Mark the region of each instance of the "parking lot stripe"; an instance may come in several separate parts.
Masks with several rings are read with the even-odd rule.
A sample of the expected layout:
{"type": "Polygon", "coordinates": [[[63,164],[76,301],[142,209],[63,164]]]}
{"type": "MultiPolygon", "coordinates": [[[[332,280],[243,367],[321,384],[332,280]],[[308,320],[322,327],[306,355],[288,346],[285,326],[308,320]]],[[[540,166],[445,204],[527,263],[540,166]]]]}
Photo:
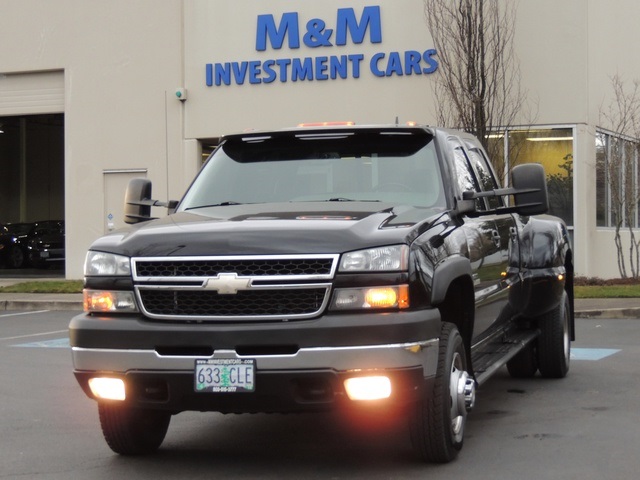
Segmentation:
{"type": "Polygon", "coordinates": [[[26,315],[31,315],[41,313],[46,313],[50,311],[48,310],[41,310],[39,311],[20,312],[18,313],[4,314],[0,315],[0,318],[17,316],[26,315]]]}
{"type": "Polygon", "coordinates": [[[32,334],[24,335],[9,337],[0,338],[0,341],[14,340],[26,338],[30,338],[34,337],[50,335],[64,333],[68,332],[68,330],[57,330],[59,331],[44,332],[32,334]]]}
{"type": "Polygon", "coordinates": [[[47,348],[69,348],[69,338],[60,338],[58,339],[48,340],[15,345],[12,346],[16,347],[24,347],[47,348]]]}

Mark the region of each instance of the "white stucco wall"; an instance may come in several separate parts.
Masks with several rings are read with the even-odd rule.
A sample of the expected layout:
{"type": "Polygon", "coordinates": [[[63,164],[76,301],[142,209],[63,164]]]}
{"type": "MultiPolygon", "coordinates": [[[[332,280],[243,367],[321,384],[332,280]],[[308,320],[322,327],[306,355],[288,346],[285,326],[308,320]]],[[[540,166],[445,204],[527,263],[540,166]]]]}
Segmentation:
{"type": "Polygon", "coordinates": [[[270,1],[267,5],[261,0],[246,0],[242,2],[210,2],[206,0],[194,0],[186,3],[185,22],[185,74],[189,95],[187,103],[186,136],[191,137],[210,137],[247,129],[282,128],[305,122],[352,120],[358,123],[393,123],[397,116],[402,123],[411,120],[432,123],[431,76],[414,74],[379,78],[370,73],[369,61],[377,53],[388,54],[379,64],[384,69],[390,52],[400,52],[402,57],[407,50],[422,52],[433,47],[424,19],[422,2],[410,0],[393,1],[331,0],[310,3],[285,0],[270,1]],[[205,69],[206,64],[275,59],[283,59],[361,54],[364,58],[360,63],[360,78],[354,78],[351,71],[346,79],[293,81],[252,84],[247,81],[241,85],[206,86],[205,69]],[[352,8],[359,20],[365,6],[380,6],[382,43],[371,43],[368,34],[360,45],[349,40],[345,46],[336,46],[337,12],[339,8],[352,8]],[[300,48],[289,48],[286,41],[281,49],[274,49],[269,42],[265,51],[256,50],[257,20],[259,14],[271,14],[279,26],[283,13],[298,12],[300,48]],[[326,40],[334,46],[308,47],[303,41],[307,22],[320,18],[334,34],[326,40]]]}
{"type": "Polygon", "coordinates": [[[181,167],[182,139],[179,102],[172,102],[173,90],[181,81],[182,29],[180,0],[163,0],[161,8],[155,0],[111,0],[107,2],[26,0],[22,1],[0,0],[0,73],[64,70],[65,80],[65,216],[67,231],[67,277],[81,278],[84,253],[91,242],[103,233],[103,188],[102,170],[107,169],[145,167],[154,181],[158,195],[166,196],[170,177],[172,183],[183,184],[181,167]],[[169,156],[174,163],[166,163],[169,156]]]}

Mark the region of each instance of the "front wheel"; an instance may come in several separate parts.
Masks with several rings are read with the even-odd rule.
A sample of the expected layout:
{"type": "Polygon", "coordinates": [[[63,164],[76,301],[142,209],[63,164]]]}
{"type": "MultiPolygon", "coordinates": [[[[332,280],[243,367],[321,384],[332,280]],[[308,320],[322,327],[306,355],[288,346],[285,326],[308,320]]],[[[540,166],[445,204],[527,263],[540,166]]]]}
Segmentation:
{"type": "Polygon", "coordinates": [[[98,405],[100,422],[104,438],[111,449],[116,453],[123,455],[141,455],[155,452],[163,442],[171,419],[171,413],[160,411],[131,408],[117,404],[100,402],[98,405]]]}
{"type": "Polygon", "coordinates": [[[541,333],[538,339],[537,345],[539,370],[542,376],[548,378],[561,378],[565,377],[569,369],[571,344],[570,323],[570,308],[569,299],[567,293],[563,291],[563,296],[557,307],[542,316],[538,319],[538,323],[541,333]]]}
{"type": "Polygon", "coordinates": [[[13,269],[17,269],[22,267],[24,262],[24,254],[22,250],[19,246],[12,246],[9,250],[6,261],[7,267],[13,269]]]}
{"type": "Polygon", "coordinates": [[[475,382],[467,371],[468,367],[463,340],[455,325],[448,323],[443,323],[440,339],[437,371],[432,391],[426,392],[423,398],[416,406],[410,417],[411,440],[414,448],[423,459],[430,462],[445,463],[454,460],[462,447],[467,413],[473,406],[475,399],[475,382]]]}

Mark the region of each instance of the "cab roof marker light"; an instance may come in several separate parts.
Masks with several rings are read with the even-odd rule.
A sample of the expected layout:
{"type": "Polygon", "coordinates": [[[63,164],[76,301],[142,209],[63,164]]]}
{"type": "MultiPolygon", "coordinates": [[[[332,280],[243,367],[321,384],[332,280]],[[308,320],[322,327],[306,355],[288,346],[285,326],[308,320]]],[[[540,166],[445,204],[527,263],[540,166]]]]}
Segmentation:
{"type": "Polygon", "coordinates": [[[354,126],[356,122],[350,121],[332,121],[328,122],[317,122],[301,123],[297,126],[301,128],[310,127],[317,127],[340,126],[354,126]]]}
{"type": "Polygon", "coordinates": [[[334,131],[327,133],[316,132],[310,133],[298,133],[294,136],[299,139],[305,139],[328,138],[343,138],[355,135],[355,132],[347,131],[334,131]]]}
{"type": "Polygon", "coordinates": [[[247,143],[257,143],[262,142],[266,140],[270,140],[273,136],[258,136],[254,137],[243,137],[242,140],[243,141],[247,143]]]}

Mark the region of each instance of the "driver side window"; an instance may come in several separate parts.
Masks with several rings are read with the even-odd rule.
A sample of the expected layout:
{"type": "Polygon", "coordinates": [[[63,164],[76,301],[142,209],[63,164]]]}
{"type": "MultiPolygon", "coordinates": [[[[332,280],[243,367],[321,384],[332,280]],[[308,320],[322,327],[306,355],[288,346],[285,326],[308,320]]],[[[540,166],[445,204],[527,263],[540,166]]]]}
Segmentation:
{"type": "MultiPolygon", "coordinates": [[[[456,173],[458,184],[461,192],[470,191],[481,192],[482,190],[477,182],[469,159],[465,150],[456,138],[449,138],[449,142],[451,145],[454,154],[456,173]]],[[[487,210],[487,206],[483,198],[476,198],[476,209],[479,211],[483,211],[487,210]]]]}

